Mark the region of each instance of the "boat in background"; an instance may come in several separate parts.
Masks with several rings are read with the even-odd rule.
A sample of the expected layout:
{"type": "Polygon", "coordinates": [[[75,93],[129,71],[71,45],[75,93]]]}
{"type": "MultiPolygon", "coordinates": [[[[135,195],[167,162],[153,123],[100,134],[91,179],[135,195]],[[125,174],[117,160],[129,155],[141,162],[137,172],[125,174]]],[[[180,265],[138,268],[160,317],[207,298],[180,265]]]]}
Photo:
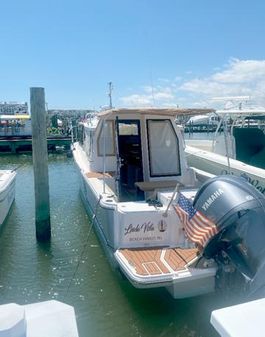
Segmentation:
{"type": "Polygon", "coordinates": [[[217,114],[213,112],[208,114],[191,116],[185,124],[184,127],[185,132],[211,132],[216,131],[220,121],[220,117],[216,115],[217,114]]]}
{"type": "Polygon", "coordinates": [[[187,159],[188,164],[193,167],[206,171],[214,175],[230,175],[240,176],[244,178],[262,193],[265,195],[265,170],[254,166],[248,165],[240,161],[234,159],[230,159],[223,155],[216,154],[205,150],[201,150],[197,148],[190,146],[186,146],[185,151],[187,159]]]}
{"type": "Polygon", "coordinates": [[[265,127],[265,108],[254,106],[240,102],[236,107],[230,106],[226,109],[215,111],[220,118],[220,122],[213,139],[203,140],[194,139],[190,138],[185,141],[186,145],[185,152],[187,156],[188,164],[215,175],[228,174],[232,174],[245,177],[249,182],[263,193],[265,193],[265,137],[264,133],[265,127]],[[223,131],[221,134],[220,129],[221,127],[223,131]]]}
{"type": "Polygon", "coordinates": [[[0,170],[0,226],[2,225],[6,218],[13,202],[15,198],[15,188],[16,172],[13,170],[0,170]]]}

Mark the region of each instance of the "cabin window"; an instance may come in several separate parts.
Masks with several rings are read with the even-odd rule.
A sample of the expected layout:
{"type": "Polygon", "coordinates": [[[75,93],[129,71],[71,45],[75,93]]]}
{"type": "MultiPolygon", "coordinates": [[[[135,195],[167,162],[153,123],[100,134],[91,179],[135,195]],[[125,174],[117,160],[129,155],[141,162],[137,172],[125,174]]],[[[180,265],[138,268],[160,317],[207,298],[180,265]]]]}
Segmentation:
{"type": "Polygon", "coordinates": [[[139,136],[139,126],[137,122],[133,123],[133,122],[129,120],[128,122],[121,122],[119,120],[119,135],[122,136],[139,136]]]}
{"type": "Polygon", "coordinates": [[[115,155],[114,136],[114,122],[112,121],[104,121],[102,125],[99,136],[98,141],[98,155],[100,156],[107,155],[115,155]]]}
{"type": "Polygon", "coordinates": [[[151,177],[162,176],[171,176],[180,175],[180,167],[179,148],[178,139],[170,120],[147,120],[148,136],[149,152],[150,174],[151,177]]]}

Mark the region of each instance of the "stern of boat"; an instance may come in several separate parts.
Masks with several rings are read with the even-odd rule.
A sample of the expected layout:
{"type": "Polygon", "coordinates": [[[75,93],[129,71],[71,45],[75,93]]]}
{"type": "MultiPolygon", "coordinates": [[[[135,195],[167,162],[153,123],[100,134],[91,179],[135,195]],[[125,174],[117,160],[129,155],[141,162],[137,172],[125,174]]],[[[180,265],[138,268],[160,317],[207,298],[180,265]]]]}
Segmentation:
{"type": "Polygon", "coordinates": [[[210,265],[211,261],[199,267],[195,265],[200,262],[200,254],[196,248],[158,248],[154,249],[144,248],[137,248],[135,249],[120,249],[115,252],[115,257],[123,272],[132,284],[138,288],[146,288],[165,287],[174,298],[183,298],[205,294],[214,291],[215,287],[215,282],[216,268],[214,264],[210,265]]]}

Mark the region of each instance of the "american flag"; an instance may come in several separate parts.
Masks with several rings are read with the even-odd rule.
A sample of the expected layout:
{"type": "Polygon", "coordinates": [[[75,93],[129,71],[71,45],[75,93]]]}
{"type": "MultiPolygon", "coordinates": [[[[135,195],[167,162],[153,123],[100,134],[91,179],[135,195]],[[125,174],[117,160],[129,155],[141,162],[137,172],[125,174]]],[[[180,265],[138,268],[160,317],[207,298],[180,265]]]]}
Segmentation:
{"type": "Polygon", "coordinates": [[[179,193],[178,202],[173,206],[182,223],[187,236],[191,241],[200,245],[204,247],[210,238],[218,232],[216,225],[210,220],[200,212],[195,209],[190,201],[183,194],[179,193]]]}

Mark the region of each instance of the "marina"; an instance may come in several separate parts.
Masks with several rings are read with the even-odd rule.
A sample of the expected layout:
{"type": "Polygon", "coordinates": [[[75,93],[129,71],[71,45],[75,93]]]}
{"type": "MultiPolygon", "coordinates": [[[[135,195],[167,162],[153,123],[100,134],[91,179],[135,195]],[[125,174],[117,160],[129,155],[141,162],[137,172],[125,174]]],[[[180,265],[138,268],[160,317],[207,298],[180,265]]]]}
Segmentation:
{"type": "MultiPolygon", "coordinates": [[[[263,267],[264,256],[263,244],[265,197],[242,178],[230,176],[214,176],[205,171],[187,165],[182,128],[175,123],[175,115],[203,111],[198,109],[133,108],[111,109],[89,116],[78,124],[78,141],[72,144],[73,159],[64,154],[48,154],[47,150],[43,88],[32,88],[32,121],[34,125],[43,124],[42,128],[32,127],[33,155],[17,155],[1,156],[3,177],[14,174],[10,182],[21,175],[25,164],[28,170],[22,182],[32,187],[32,194],[24,194],[21,200],[32,198],[34,207],[24,207],[20,219],[16,214],[17,197],[13,193],[9,200],[10,211],[3,223],[0,240],[3,240],[3,269],[8,267],[4,265],[5,255],[16,269],[7,274],[8,279],[12,273],[16,276],[18,267],[30,267],[32,279],[25,270],[21,271],[22,278],[27,284],[12,287],[11,282],[0,284],[4,302],[32,306],[54,300],[71,305],[75,310],[77,327],[81,337],[87,335],[87,321],[92,313],[84,311],[90,289],[82,287],[93,281],[88,274],[92,263],[92,275],[102,277],[101,281],[106,281],[106,273],[121,291],[120,297],[131,295],[134,301],[138,295],[141,305],[161,305],[161,301],[172,309],[182,307],[176,318],[181,322],[174,322],[172,329],[182,328],[183,320],[187,323],[189,316],[183,309],[186,303],[195,303],[200,300],[204,303],[214,304],[209,313],[204,306],[203,310],[209,321],[202,326],[210,336],[215,336],[210,323],[210,313],[224,307],[243,302],[250,296],[258,297],[264,296],[263,267]],[[5,233],[10,229],[10,222],[14,216],[29,228],[23,227],[21,233],[27,245],[19,252],[7,253],[5,233]],[[82,210],[83,235],[79,227],[73,227],[73,217],[81,215],[74,212],[76,202],[82,210]],[[63,231],[69,235],[66,241],[58,230],[63,221],[63,231]],[[49,279],[42,269],[43,258],[46,263],[49,279]],[[31,208],[31,219],[27,221],[24,212],[31,208]],[[61,178],[65,180],[58,190],[54,191],[61,178]],[[12,159],[23,162],[13,168],[12,159]],[[72,241],[77,235],[77,248],[73,248],[72,241]],[[34,100],[39,93],[41,98],[39,106],[34,100]],[[27,251],[30,242],[34,253],[27,251]],[[10,288],[10,299],[4,299],[10,288]],[[30,228],[31,239],[25,235],[30,228]],[[59,193],[61,197],[54,199],[54,194],[59,193]],[[99,256],[104,266],[97,263],[99,256]],[[23,264],[25,253],[28,260],[23,264]],[[9,171],[5,170],[5,165],[9,165],[9,171]],[[49,193],[48,174],[51,187],[49,193]],[[32,255],[36,264],[32,266],[32,255]],[[60,175],[53,179],[55,172],[60,175]],[[33,189],[33,171],[35,184],[33,189]]],[[[109,290],[108,285],[100,287],[98,282],[93,290],[104,299],[109,290]]],[[[116,313],[116,307],[107,312],[106,317],[116,313]]],[[[196,337],[201,326],[190,331],[196,337]]],[[[183,336],[189,333],[184,325],[183,336]]],[[[158,312],[162,317],[168,311],[158,312]]],[[[101,336],[96,330],[93,336],[101,336]]],[[[143,318],[145,323],[149,310],[143,318]]],[[[16,195],[22,192],[16,189],[16,195]]],[[[124,303],[119,309],[123,311],[124,303]]]]}
{"type": "Polygon", "coordinates": [[[254,2],[170,1],[166,3],[143,1],[88,1],[44,2],[14,0],[3,2],[1,24],[0,135],[0,337],[236,337],[265,335],[262,327],[265,295],[265,52],[265,1],[254,2]]]}
{"type": "Polygon", "coordinates": [[[35,237],[34,210],[33,168],[31,155],[1,155],[1,162],[3,169],[21,167],[17,170],[16,195],[10,214],[5,222],[0,239],[0,271],[1,277],[0,286],[1,304],[14,302],[20,304],[26,304],[55,299],[73,306],[75,310],[80,337],[129,336],[138,336],[157,337],[162,335],[167,337],[174,336],[185,337],[189,335],[195,336],[214,337],[218,335],[210,323],[210,315],[213,310],[237,303],[243,300],[239,292],[235,291],[229,296],[217,293],[186,299],[174,300],[165,289],[137,289],[111,269],[104,252],[95,234],[91,228],[91,218],[87,215],[79,194],[79,175],[72,158],[68,158],[64,155],[57,155],[49,154],[50,193],[51,203],[51,222],[52,236],[50,244],[38,244],[35,237]]]}

